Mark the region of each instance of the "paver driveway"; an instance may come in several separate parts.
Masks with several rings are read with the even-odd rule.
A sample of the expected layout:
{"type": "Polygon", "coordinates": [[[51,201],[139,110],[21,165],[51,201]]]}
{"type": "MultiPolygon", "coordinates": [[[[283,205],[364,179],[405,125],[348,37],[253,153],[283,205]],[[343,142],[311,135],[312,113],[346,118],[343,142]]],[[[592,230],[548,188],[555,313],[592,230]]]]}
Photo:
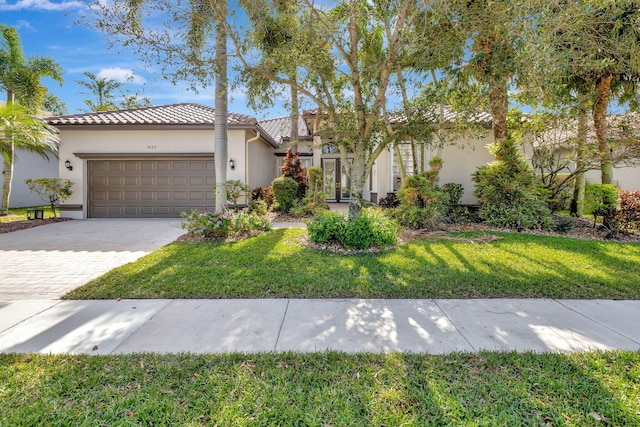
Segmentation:
{"type": "Polygon", "coordinates": [[[116,267],[135,260],[159,247],[171,242],[184,233],[180,227],[181,219],[90,219],[54,223],[12,233],[0,234],[0,300],[33,299],[48,299],[59,298],[67,292],[116,267]]]}

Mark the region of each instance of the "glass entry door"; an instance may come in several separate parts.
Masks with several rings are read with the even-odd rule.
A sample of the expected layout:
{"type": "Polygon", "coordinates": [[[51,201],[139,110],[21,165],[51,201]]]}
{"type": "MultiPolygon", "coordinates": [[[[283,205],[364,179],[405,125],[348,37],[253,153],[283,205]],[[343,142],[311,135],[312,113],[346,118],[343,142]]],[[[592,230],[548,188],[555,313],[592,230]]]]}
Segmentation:
{"type": "Polygon", "coordinates": [[[339,202],[348,200],[350,197],[350,178],[345,168],[340,159],[322,159],[322,165],[324,177],[324,191],[327,196],[327,200],[339,202]]]}

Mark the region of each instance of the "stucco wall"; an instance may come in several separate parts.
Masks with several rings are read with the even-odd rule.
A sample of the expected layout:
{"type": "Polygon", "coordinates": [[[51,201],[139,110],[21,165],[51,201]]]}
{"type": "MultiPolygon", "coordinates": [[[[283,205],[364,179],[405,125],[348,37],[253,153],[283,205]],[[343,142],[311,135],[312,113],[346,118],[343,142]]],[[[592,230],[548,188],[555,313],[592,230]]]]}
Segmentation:
{"type": "Polygon", "coordinates": [[[488,135],[481,139],[468,139],[457,141],[455,145],[449,145],[445,146],[442,153],[443,165],[440,175],[440,185],[451,182],[463,184],[464,192],[461,203],[466,204],[473,204],[477,203],[477,199],[472,195],[476,187],[472,181],[472,174],[476,171],[479,166],[485,165],[494,160],[494,156],[488,151],[487,145],[493,142],[493,135],[488,135]]]}
{"type": "MultiPolygon", "coordinates": [[[[640,166],[636,167],[615,168],[613,173],[614,179],[614,184],[621,189],[632,191],[640,191],[640,166]]],[[[593,170],[595,171],[590,171],[586,174],[588,183],[601,183],[601,174],[599,170],[593,170]]]]}
{"type": "MultiPolygon", "coordinates": [[[[76,157],[73,153],[88,153],[147,154],[151,156],[168,153],[208,153],[214,151],[214,131],[210,129],[177,129],[155,130],[146,129],[134,130],[102,129],[95,128],[91,129],[64,128],[60,129],[60,153],[59,172],[60,178],[69,179],[74,182],[73,196],[64,203],[68,205],[83,205],[83,212],[66,212],[65,216],[80,218],[86,218],[87,200],[87,174],[86,170],[87,160],[76,157]],[[64,163],[68,159],[74,168],[70,172],[65,168],[64,163]]],[[[230,129],[228,143],[228,159],[233,158],[236,163],[235,170],[231,170],[227,163],[227,180],[236,179],[245,181],[245,130],[230,129]]]]}
{"type": "MultiPolygon", "coordinates": [[[[48,154],[49,160],[37,154],[22,150],[16,150],[16,156],[14,166],[14,173],[12,183],[10,198],[10,208],[24,207],[45,205],[49,202],[44,200],[38,195],[30,191],[24,180],[31,178],[58,178],[58,160],[55,154],[48,154]]],[[[2,193],[2,188],[0,188],[0,196],[2,193]]]]}

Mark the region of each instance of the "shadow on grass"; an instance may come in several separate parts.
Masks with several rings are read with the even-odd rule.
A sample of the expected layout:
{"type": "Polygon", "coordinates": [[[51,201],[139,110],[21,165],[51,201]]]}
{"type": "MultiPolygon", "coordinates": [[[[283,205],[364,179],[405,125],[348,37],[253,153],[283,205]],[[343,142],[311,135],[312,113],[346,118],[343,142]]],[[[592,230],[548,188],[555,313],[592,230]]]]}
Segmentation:
{"type": "Polygon", "coordinates": [[[350,354],[329,352],[312,354],[285,354],[169,355],[141,354],[113,357],[14,355],[0,355],[0,379],[3,385],[0,403],[0,423],[10,425],[37,425],[44,422],[59,425],[118,425],[122,424],[201,425],[236,425],[240,420],[247,425],[348,425],[359,426],[382,425],[432,426],[449,425],[640,425],[639,368],[640,354],[631,352],[562,354],[458,353],[441,356],[410,354],[350,354]]]}
{"type": "Polygon", "coordinates": [[[299,240],[305,231],[297,229],[280,229],[252,239],[230,243],[173,243],[133,263],[114,270],[69,294],[68,298],[373,298],[494,298],[498,297],[529,298],[600,298],[633,299],[640,298],[640,246],[617,244],[609,246],[600,242],[518,235],[503,235],[500,240],[489,243],[473,243],[454,241],[416,240],[386,252],[345,255],[305,247],[299,240]]]}

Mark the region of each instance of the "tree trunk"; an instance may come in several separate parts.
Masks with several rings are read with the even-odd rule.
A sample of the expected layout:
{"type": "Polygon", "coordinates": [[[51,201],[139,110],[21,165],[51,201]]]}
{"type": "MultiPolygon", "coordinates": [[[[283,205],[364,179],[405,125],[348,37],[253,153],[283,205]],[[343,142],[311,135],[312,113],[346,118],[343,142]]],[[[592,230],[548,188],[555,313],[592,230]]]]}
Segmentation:
{"type": "Polygon", "coordinates": [[[228,95],[227,66],[227,55],[226,44],[227,40],[226,23],[226,1],[220,1],[218,4],[218,10],[216,26],[216,36],[215,47],[216,51],[215,78],[215,127],[214,131],[215,143],[214,156],[215,154],[215,206],[216,210],[220,210],[227,201],[226,189],[228,152],[228,107],[227,103],[228,95]]]}
{"type": "MultiPolygon", "coordinates": [[[[298,124],[299,118],[299,109],[298,94],[297,89],[295,85],[290,85],[291,105],[291,125],[290,144],[293,152],[296,153],[299,151],[298,143],[299,141],[299,128],[298,124]]],[[[292,79],[295,81],[295,77],[292,79]]]]}
{"type": "Polygon", "coordinates": [[[14,167],[15,153],[15,149],[12,143],[11,148],[10,147],[11,152],[7,154],[10,159],[10,162],[4,161],[2,195],[2,202],[0,208],[0,215],[5,215],[9,214],[9,206],[11,189],[14,167]]]}
{"type": "MultiPolygon", "coordinates": [[[[4,155],[9,159],[9,163],[5,157],[3,164],[3,171],[2,200],[0,204],[0,215],[9,215],[9,208],[11,189],[13,176],[15,156],[15,147],[13,143],[13,135],[12,138],[12,142],[10,146],[10,152],[4,155]]],[[[12,105],[15,101],[15,95],[13,91],[7,89],[7,105],[12,105]]]]}
{"type": "Polygon", "coordinates": [[[601,180],[602,184],[613,184],[613,165],[611,157],[611,149],[608,140],[608,133],[606,113],[608,107],[611,90],[611,84],[614,79],[614,75],[608,75],[599,78],[596,84],[597,96],[593,106],[593,117],[595,130],[598,143],[598,148],[600,156],[601,170],[601,180]]]}
{"type": "Polygon", "coordinates": [[[368,177],[368,173],[364,156],[360,156],[356,155],[354,158],[350,168],[350,177],[351,181],[350,196],[348,219],[353,220],[362,211],[364,204],[364,200],[363,196],[365,183],[368,177]]]}
{"type": "MultiPolygon", "coordinates": [[[[570,215],[577,217],[582,217],[584,213],[584,203],[586,180],[585,172],[579,172],[576,176],[575,180],[573,197],[571,202],[570,215]]],[[[587,141],[587,117],[585,113],[581,113],[578,117],[577,142],[578,146],[577,154],[576,170],[581,170],[585,167],[584,155],[584,151],[587,141]]]]}
{"type": "Polygon", "coordinates": [[[501,142],[507,139],[507,124],[508,102],[507,82],[502,79],[493,79],[492,77],[489,87],[490,106],[493,122],[493,128],[494,142],[497,143],[501,142]]]}

